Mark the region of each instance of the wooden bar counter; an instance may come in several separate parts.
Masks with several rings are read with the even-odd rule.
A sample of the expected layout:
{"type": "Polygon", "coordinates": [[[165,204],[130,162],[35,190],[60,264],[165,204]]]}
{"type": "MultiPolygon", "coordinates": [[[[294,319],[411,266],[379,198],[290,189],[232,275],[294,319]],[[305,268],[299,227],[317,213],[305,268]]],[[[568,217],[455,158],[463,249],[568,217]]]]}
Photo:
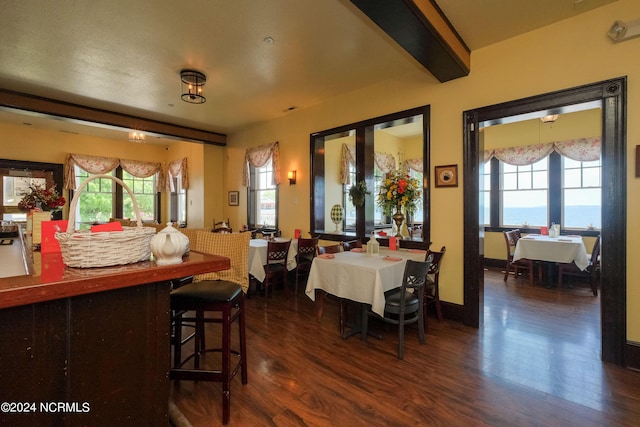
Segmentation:
{"type": "Polygon", "coordinates": [[[33,253],[31,275],[0,278],[0,425],[25,426],[169,426],[168,416],[170,349],[169,300],[170,279],[231,268],[228,258],[191,251],[182,264],[159,266],[152,261],[113,267],[80,269],[64,267],[60,254],[33,253]]]}

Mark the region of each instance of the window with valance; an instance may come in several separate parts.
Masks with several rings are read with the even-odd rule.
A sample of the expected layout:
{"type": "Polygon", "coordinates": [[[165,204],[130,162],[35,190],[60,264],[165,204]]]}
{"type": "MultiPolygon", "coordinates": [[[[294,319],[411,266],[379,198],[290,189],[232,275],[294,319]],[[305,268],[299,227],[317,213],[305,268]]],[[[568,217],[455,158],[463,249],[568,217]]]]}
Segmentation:
{"type": "Polygon", "coordinates": [[[278,228],[278,187],[280,180],[279,142],[246,149],[243,169],[243,186],[248,187],[247,210],[247,224],[253,228],[265,227],[272,228],[278,228]]]}
{"type": "Polygon", "coordinates": [[[601,224],[601,138],[593,137],[547,143],[487,150],[483,154],[483,163],[484,187],[482,191],[484,203],[483,222],[489,227],[539,227],[554,222],[560,224],[563,229],[581,229],[599,228],[601,224]]]}

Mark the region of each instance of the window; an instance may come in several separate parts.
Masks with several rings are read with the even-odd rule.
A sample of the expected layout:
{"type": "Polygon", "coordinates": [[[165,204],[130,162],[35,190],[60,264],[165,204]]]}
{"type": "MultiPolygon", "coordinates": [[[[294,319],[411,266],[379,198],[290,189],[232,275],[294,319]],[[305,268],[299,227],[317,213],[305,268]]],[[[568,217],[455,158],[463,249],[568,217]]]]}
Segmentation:
{"type": "Polygon", "coordinates": [[[585,162],[572,160],[563,156],[563,197],[562,224],[564,228],[601,228],[601,164],[600,160],[585,162]]]}
{"type": "Polygon", "coordinates": [[[520,166],[509,165],[501,162],[501,218],[500,225],[504,227],[527,225],[538,226],[548,225],[548,157],[530,165],[520,166]]]}
{"type": "Polygon", "coordinates": [[[186,212],[187,208],[187,191],[182,188],[182,175],[178,173],[178,176],[172,178],[172,189],[170,195],[170,221],[178,224],[181,226],[186,226],[187,222],[187,216],[186,212]]]}
{"type": "MultiPolygon", "coordinates": [[[[91,224],[108,222],[110,218],[137,218],[131,198],[127,191],[110,179],[104,178],[91,180],[82,191],[76,210],[76,229],[87,229],[91,224]]],[[[159,220],[158,209],[159,196],[156,192],[156,175],[146,178],[137,178],[118,167],[107,175],[120,177],[133,192],[139,207],[142,221],[149,221],[159,220]]],[[[90,175],[88,172],[76,166],[75,169],[77,189],[90,175]]]]}
{"type": "MultiPolygon", "coordinates": [[[[108,222],[111,217],[117,217],[114,206],[115,198],[115,182],[110,179],[100,178],[92,181],[83,189],[76,207],[75,218],[75,225],[76,229],[86,229],[92,224],[96,222],[108,222]]],[[[91,175],[88,172],[80,168],[76,167],[76,189],[91,175]]],[[[112,171],[109,175],[113,175],[112,171]]]]}
{"type": "Polygon", "coordinates": [[[273,182],[273,168],[271,158],[264,166],[260,167],[249,166],[250,179],[250,183],[248,209],[248,222],[251,227],[259,227],[278,228],[277,214],[278,210],[278,191],[277,187],[273,182]]]}
{"type": "Polygon", "coordinates": [[[349,164],[349,176],[351,184],[347,185],[343,185],[343,204],[345,213],[344,218],[343,230],[355,231],[356,221],[356,208],[349,198],[349,189],[352,185],[356,183],[356,173],[355,164],[349,164]]]}
{"type": "MultiPolygon", "coordinates": [[[[122,170],[122,179],[128,187],[132,190],[140,210],[141,218],[144,221],[153,221],[156,216],[156,191],[155,174],[150,177],[144,178],[135,177],[127,172],[122,170]]],[[[137,218],[131,198],[126,190],[122,193],[123,209],[122,217],[127,218],[137,218]]]]}
{"type": "Polygon", "coordinates": [[[601,228],[601,161],[576,161],[552,152],[549,156],[531,165],[521,166],[508,165],[494,158],[483,166],[484,170],[481,174],[483,185],[480,196],[483,205],[480,214],[486,226],[495,228],[536,227],[547,226],[553,222],[560,223],[562,228],[575,230],[601,228]]]}

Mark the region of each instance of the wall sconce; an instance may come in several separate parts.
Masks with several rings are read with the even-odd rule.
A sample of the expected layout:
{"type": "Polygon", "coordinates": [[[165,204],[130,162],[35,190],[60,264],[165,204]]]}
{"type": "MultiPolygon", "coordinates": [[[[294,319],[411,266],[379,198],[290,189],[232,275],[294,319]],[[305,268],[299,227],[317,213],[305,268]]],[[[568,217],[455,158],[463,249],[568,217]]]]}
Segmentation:
{"type": "Polygon", "coordinates": [[[295,185],[296,183],[296,176],[297,174],[295,170],[291,170],[289,171],[288,172],[288,177],[290,185],[295,185]]]}
{"type": "Polygon", "coordinates": [[[553,123],[558,119],[558,115],[556,114],[552,115],[547,115],[540,118],[541,121],[546,124],[549,123],[553,123]]]}

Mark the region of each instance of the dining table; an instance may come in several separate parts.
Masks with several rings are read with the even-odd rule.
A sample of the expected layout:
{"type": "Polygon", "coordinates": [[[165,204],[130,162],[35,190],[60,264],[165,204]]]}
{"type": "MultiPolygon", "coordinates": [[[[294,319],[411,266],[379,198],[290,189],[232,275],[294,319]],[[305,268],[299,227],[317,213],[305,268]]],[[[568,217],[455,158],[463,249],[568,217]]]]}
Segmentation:
{"type": "MultiPolygon", "coordinates": [[[[249,274],[262,283],[265,279],[266,275],[264,267],[267,263],[267,250],[269,239],[251,239],[248,258],[249,268],[249,274]]],[[[296,261],[297,249],[297,239],[289,239],[280,237],[276,237],[273,241],[286,241],[291,240],[291,244],[288,251],[286,264],[288,272],[295,269],[297,265],[296,261]]]]}
{"type": "Polygon", "coordinates": [[[557,263],[574,263],[581,270],[585,270],[588,266],[590,261],[582,237],[577,235],[564,235],[557,237],[551,237],[547,235],[529,234],[518,239],[514,253],[513,260],[528,259],[536,261],[542,261],[547,263],[547,286],[551,286],[551,278],[554,274],[554,268],[557,263]]]}
{"type": "Polygon", "coordinates": [[[365,248],[357,248],[350,251],[316,256],[313,261],[310,271],[305,292],[310,299],[316,302],[317,318],[321,320],[324,303],[324,295],[317,299],[316,290],[320,290],[337,297],[352,301],[360,304],[360,321],[345,337],[360,333],[362,341],[367,339],[367,329],[368,307],[380,316],[384,316],[385,300],[385,292],[401,286],[406,260],[425,261],[427,251],[418,249],[407,249],[391,250],[381,247],[377,255],[368,255],[365,248]]]}

